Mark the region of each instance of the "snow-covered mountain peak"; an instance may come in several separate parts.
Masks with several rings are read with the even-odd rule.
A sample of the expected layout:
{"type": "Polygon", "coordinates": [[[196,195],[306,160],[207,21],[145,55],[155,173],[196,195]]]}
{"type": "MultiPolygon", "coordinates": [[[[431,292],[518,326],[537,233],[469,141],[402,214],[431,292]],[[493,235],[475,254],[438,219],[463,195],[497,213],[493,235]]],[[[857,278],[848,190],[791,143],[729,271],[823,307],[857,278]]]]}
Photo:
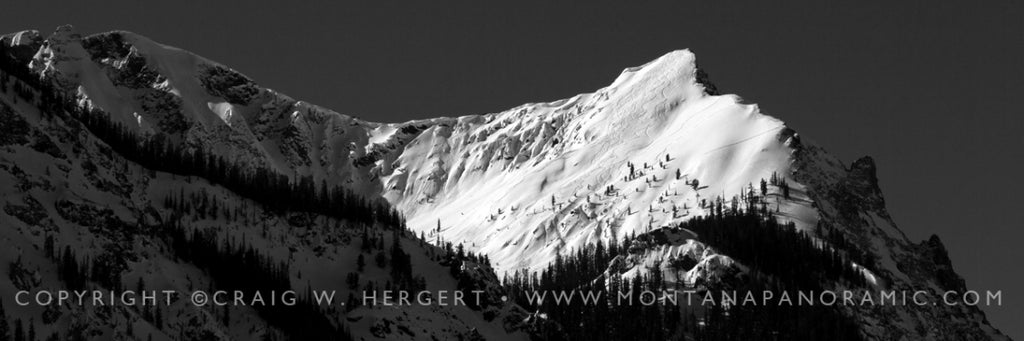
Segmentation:
{"type": "MultiPolygon", "coordinates": [[[[555,102],[527,104],[500,113],[389,124],[366,122],[294,99],[262,87],[236,71],[183,50],[166,46],[129,32],[113,31],[41,48],[33,63],[44,65],[69,89],[75,88],[81,103],[107,111],[116,119],[147,134],[162,134],[289,173],[307,174],[372,195],[384,197],[406,213],[412,228],[426,231],[442,225],[433,235],[490,254],[500,271],[544,266],[559,250],[581,247],[598,240],[610,241],[702,214],[711,200],[733,196],[775,173],[788,174],[791,150],[777,136],[785,127],[781,121],[759,113],[757,106],[740,103],[737,96],[712,96],[698,80],[695,55],[688,50],[673,51],[641,66],[625,69],[608,87],[555,102]]],[[[812,226],[816,218],[804,205],[780,205],[801,226],[812,226]]]]}
{"type": "Polygon", "coordinates": [[[30,67],[40,73],[42,77],[54,77],[54,74],[63,71],[71,77],[74,77],[78,75],[66,70],[61,70],[62,63],[72,63],[75,61],[80,60],[86,56],[80,45],[81,37],[74,29],[71,25],[64,25],[57,28],[54,33],[47,37],[42,46],[34,57],[30,67]]]}
{"type": "Polygon", "coordinates": [[[18,46],[23,46],[39,44],[43,39],[38,30],[25,30],[10,35],[11,39],[9,43],[11,47],[18,46]]]}
{"type": "MultiPolygon", "coordinates": [[[[708,215],[717,206],[762,209],[826,244],[839,239],[844,249],[861,253],[853,267],[879,288],[956,287],[958,278],[951,268],[939,239],[913,245],[887,214],[872,159],[865,158],[848,165],[797,134],[778,119],[769,116],[734,95],[720,95],[689,50],[676,50],[638,67],[627,68],[606,87],[555,102],[525,104],[498,113],[416,120],[402,123],[367,122],[283,95],[224,65],[130,32],[116,31],[82,37],[65,27],[43,40],[38,32],[28,31],[0,36],[8,58],[24,84],[44,82],[70,103],[108,117],[144,138],[157,135],[185,150],[217,154],[235,165],[268,167],[290,177],[311,176],[316,183],[345,186],[370,199],[386,199],[406,216],[408,226],[431,241],[451,242],[488,256],[498,272],[542,269],[560,255],[601,242],[611,243],[635,234],[667,235],[665,245],[645,245],[614,261],[614,270],[627,277],[659,271],[690,283],[744,273],[743,265],[690,231],[666,232],[660,228],[708,215]],[[690,270],[666,267],[683,256],[697,262],[690,270]]],[[[904,330],[903,335],[926,329],[942,336],[946,329],[998,335],[969,309],[936,307],[907,316],[901,311],[863,312],[865,333],[884,336],[893,328],[904,330]],[[950,318],[951,313],[971,319],[950,318]]],[[[29,95],[4,93],[14,112],[36,113],[29,95]]],[[[76,128],[60,120],[32,119],[57,132],[76,128]]],[[[62,145],[77,143],[69,134],[60,133],[62,145]]],[[[105,154],[88,149],[82,161],[105,154]]],[[[40,142],[33,147],[62,159],[40,142]]],[[[28,168],[33,163],[14,161],[28,168]]]]}
{"type": "MultiPolygon", "coordinates": [[[[500,113],[389,124],[366,122],[284,96],[225,66],[129,32],[115,31],[78,38],[70,29],[59,29],[37,53],[32,63],[44,68],[40,72],[77,93],[79,103],[108,112],[113,118],[146,134],[163,134],[188,145],[202,146],[251,163],[268,165],[289,174],[306,174],[390,201],[407,215],[410,227],[491,255],[499,271],[543,267],[561,250],[582,247],[598,240],[607,242],[707,213],[711,201],[738,196],[774,174],[788,179],[794,150],[787,140],[794,135],[780,120],[761,114],[756,105],[743,104],[735,95],[713,95],[699,79],[696,56],[688,50],[672,51],[641,66],[626,69],[605,88],[559,101],[522,105],[500,113]]],[[[809,200],[777,203],[777,211],[803,228],[814,227],[818,217],[809,200]]],[[[793,182],[797,194],[802,185],[793,182]]]]}
{"type": "Polygon", "coordinates": [[[631,78],[643,74],[660,73],[675,74],[684,79],[694,77],[696,69],[696,56],[688,49],[681,49],[669,52],[649,62],[639,66],[625,68],[618,78],[610,85],[614,87],[621,84],[631,78]]]}
{"type": "MultiPolygon", "coordinates": [[[[458,125],[429,127],[392,159],[383,159],[392,166],[380,167],[385,196],[405,212],[413,229],[434,230],[439,237],[463,242],[492,256],[498,270],[543,267],[561,250],[578,248],[598,240],[612,241],[702,214],[711,200],[734,196],[774,174],[789,175],[791,149],[778,136],[786,127],[777,119],[761,114],[756,106],[740,103],[737,96],[709,96],[696,78],[696,57],[686,49],[672,52],[642,66],[627,69],[607,87],[557,102],[525,105],[501,113],[460,119],[458,125]]],[[[780,208],[803,226],[813,226],[817,218],[807,205],[786,205],[780,208]]]]}

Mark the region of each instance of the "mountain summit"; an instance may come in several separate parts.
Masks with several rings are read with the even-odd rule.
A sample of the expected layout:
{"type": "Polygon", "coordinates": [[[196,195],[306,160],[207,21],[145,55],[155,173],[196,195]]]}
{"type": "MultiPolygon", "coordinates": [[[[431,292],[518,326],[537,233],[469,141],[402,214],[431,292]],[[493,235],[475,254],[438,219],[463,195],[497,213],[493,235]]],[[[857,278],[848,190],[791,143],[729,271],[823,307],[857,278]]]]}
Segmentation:
{"type": "MultiPolygon", "coordinates": [[[[734,95],[722,95],[697,67],[696,56],[689,50],[672,51],[642,66],[626,68],[609,86],[556,102],[526,104],[497,113],[393,123],[369,122],[295,99],[265,87],[229,67],[132,33],[119,31],[83,36],[64,26],[45,39],[34,30],[5,35],[0,40],[9,59],[31,71],[31,77],[53,85],[78,107],[98,112],[140,137],[157,138],[183,150],[201,150],[237,164],[267,169],[290,178],[309,177],[314,183],[343,187],[370,199],[384,199],[405,216],[408,228],[432,242],[450,242],[487,257],[499,275],[544,269],[561,257],[599,242],[606,245],[713,214],[722,207],[756,207],[812,237],[821,248],[841,250],[851,258],[852,269],[877,290],[964,290],[963,280],[954,273],[939,238],[919,243],[910,242],[888,214],[870,157],[846,165],[789,127],[734,95]]],[[[878,339],[999,340],[1007,338],[990,326],[976,306],[845,307],[867,338],[878,339]]],[[[667,281],[688,285],[753,272],[745,263],[693,234],[634,249],[611,270],[628,277],[659,275],[667,281]],[[684,257],[695,261],[691,267],[671,266],[684,257]]],[[[4,92],[4,102],[39,128],[62,123],[34,116],[31,107],[4,92]]],[[[2,159],[8,173],[28,160],[11,156],[2,159]]],[[[841,289],[845,285],[836,281],[824,289],[841,289]]],[[[61,146],[74,142],[75,136],[65,136],[61,146]]]]}

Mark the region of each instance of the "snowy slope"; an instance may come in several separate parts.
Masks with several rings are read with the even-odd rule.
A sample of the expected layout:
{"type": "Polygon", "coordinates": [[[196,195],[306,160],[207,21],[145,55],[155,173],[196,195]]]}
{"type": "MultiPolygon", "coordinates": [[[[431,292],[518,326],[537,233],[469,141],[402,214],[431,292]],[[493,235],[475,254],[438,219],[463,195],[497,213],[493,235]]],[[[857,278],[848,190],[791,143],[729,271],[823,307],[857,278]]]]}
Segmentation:
{"type": "MultiPolygon", "coordinates": [[[[907,239],[887,214],[870,159],[845,164],[736,95],[709,95],[697,76],[696,56],[688,50],[673,51],[642,66],[625,69],[608,87],[555,102],[526,104],[498,113],[395,123],[367,122],[278,93],[225,66],[129,32],[112,32],[83,37],[64,27],[46,39],[29,31],[5,36],[3,42],[35,51],[30,63],[40,76],[61,84],[84,105],[100,108],[142,133],[167,135],[182,145],[210,149],[241,162],[271,166],[285,174],[312,175],[325,182],[347,186],[366,195],[384,197],[406,215],[410,229],[427,234],[427,239],[452,241],[488,255],[499,272],[542,268],[558,254],[600,240],[608,242],[708,213],[704,203],[740,197],[776,173],[788,182],[791,196],[785,200],[778,185],[769,187],[768,201],[778,216],[809,232],[821,226],[838,231],[878,259],[880,274],[865,272],[879,288],[950,287],[935,274],[950,267],[938,240],[917,244],[907,239]]],[[[930,307],[909,314],[903,311],[863,312],[867,333],[880,337],[894,327],[909,336],[923,328],[931,338],[942,339],[953,330],[967,330],[965,338],[1003,338],[986,322],[978,309],[930,307]]],[[[732,267],[733,260],[690,238],[680,238],[676,243],[647,251],[649,255],[628,260],[626,272],[643,273],[653,261],[688,254],[705,264],[690,273],[665,275],[692,283],[732,267]]]]}
{"type": "MultiPolygon", "coordinates": [[[[242,160],[260,160],[287,173],[312,174],[323,179],[387,198],[405,213],[413,230],[432,231],[441,220],[441,237],[489,254],[500,271],[544,266],[557,250],[578,247],[599,239],[616,239],[703,213],[699,203],[719,197],[729,198],[775,173],[789,175],[790,151],[777,136],[785,127],[781,121],[761,114],[756,106],[739,103],[738,96],[706,96],[695,78],[695,56],[688,51],[675,51],[641,67],[627,69],[607,88],[553,103],[529,104],[494,114],[387,124],[366,122],[311,105],[258,86],[243,75],[185,51],[161,45],[129,32],[115,32],[81,38],[62,28],[32,60],[43,75],[55,75],[77,91],[81,102],[104,109],[144,133],[179,136],[184,143],[206,146],[242,160]],[[634,164],[635,174],[629,178],[627,163],[634,164]],[[686,184],[698,180],[697,189],[686,184]]],[[[817,222],[813,210],[787,202],[782,213],[808,227],[817,222]]]]}
{"type": "MultiPolygon", "coordinates": [[[[382,176],[386,197],[409,215],[410,226],[421,229],[435,228],[439,219],[444,238],[463,241],[492,256],[498,269],[536,268],[547,264],[558,250],[577,248],[593,241],[618,239],[705,213],[700,201],[734,196],[776,173],[789,174],[791,150],[777,136],[786,127],[780,120],[761,114],[755,105],[742,104],[736,96],[706,96],[695,79],[694,54],[685,50],[672,52],[640,67],[625,70],[609,87],[558,102],[524,105],[499,114],[459,118],[457,123],[436,125],[421,133],[394,161],[393,171],[382,176]],[[630,178],[628,163],[633,163],[635,174],[630,178]],[[696,179],[698,188],[687,184],[696,179]]],[[[814,212],[803,206],[786,203],[783,213],[806,227],[816,224],[814,212]]]]}
{"type": "MultiPolygon", "coordinates": [[[[58,261],[45,253],[46,238],[53,238],[59,250],[67,246],[82,259],[106,259],[109,265],[123,271],[120,277],[125,286],[144,280],[147,290],[176,290],[184,293],[213,287],[213,278],[196,266],[176,256],[161,238],[161,225],[182,212],[161,205],[167,197],[208,193],[224,212],[243,212],[243,219],[185,214],[190,227],[216,231],[223,239],[250,244],[264,254],[290,263],[292,288],[299,292],[306,287],[335,290],[339,303],[352,292],[360,297],[366,283],[385,283],[390,279],[389,269],[372,265],[360,273],[359,288],[347,287],[345,276],[355,271],[356,258],[361,254],[359,240],[362,224],[306,214],[286,216],[263,210],[258,204],[203,179],[150,171],[118,156],[77,123],[46,116],[10,92],[0,92],[0,116],[6,133],[0,144],[0,222],[0,240],[6,247],[0,250],[0,264],[11,265],[8,280],[0,281],[0,297],[11,298],[20,290],[55,290],[68,288],[59,275],[58,261]]],[[[75,305],[55,310],[35,306],[21,307],[5,298],[7,316],[32,324],[40,337],[86,335],[91,339],[141,339],[164,340],[199,338],[233,340],[259,339],[281,334],[253,309],[243,306],[231,306],[230,326],[223,321],[224,308],[195,308],[182,299],[161,309],[161,325],[137,310],[120,306],[111,308],[75,305]]],[[[464,306],[362,307],[352,310],[332,309],[329,316],[346,322],[350,332],[357,338],[385,337],[398,340],[471,338],[475,334],[491,339],[526,339],[526,333],[506,324],[501,319],[522,320],[526,314],[511,305],[492,311],[499,319],[484,319],[481,313],[464,306]]],[[[406,237],[402,247],[412,254],[415,273],[424,278],[427,290],[451,290],[457,281],[434,258],[441,250],[406,237]]],[[[381,233],[382,245],[391,245],[391,233],[381,233]]],[[[385,230],[383,226],[370,226],[371,230],[385,230]]]]}
{"type": "MultiPolygon", "coordinates": [[[[382,245],[392,245],[394,236],[388,226],[374,226],[307,213],[286,215],[269,211],[253,201],[201,178],[152,171],[123,158],[72,117],[47,115],[39,109],[38,91],[30,101],[12,90],[23,81],[5,74],[0,93],[0,198],[0,264],[4,265],[7,280],[0,281],[0,295],[9,321],[16,319],[30,326],[40,338],[84,336],[88,339],[123,340],[147,339],[154,340],[198,339],[233,340],[280,339],[286,335],[253,308],[243,306],[198,308],[179,298],[172,305],[144,310],[121,306],[105,307],[71,305],[63,307],[16,306],[11,299],[20,290],[56,290],[69,288],[60,272],[60,260],[47,253],[47,240],[53,240],[58,252],[65,248],[74,251],[76,259],[108,265],[121,284],[135,290],[135,283],[145,282],[145,290],[176,290],[180,293],[213,288],[216,280],[207,272],[173,252],[161,229],[172,220],[187,221],[189,228],[213,230],[221,240],[251,245],[264,255],[289,263],[291,288],[298,292],[307,287],[337,291],[334,305],[324,307],[326,316],[343,323],[355,339],[387,338],[397,340],[440,339],[527,339],[526,313],[514,305],[488,306],[478,311],[465,306],[362,307],[347,309],[338,305],[350,294],[361,298],[363,290],[379,289],[392,278],[388,266],[368,265],[353,288],[345,277],[356,272],[356,259],[364,254],[372,265],[372,255],[361,250],[360,236],[367,227],[382,245]],[[218,214],[208,215],[166,207],[165,200],[177,195],[210,197],[218,214]]],[[[44,46],[22,34],[0,37],[2,44],[40,44],[31,64],[36,71],[76,90],[83,105],[108,105],[114,108],[142,107],[128,99],[137,90],[115,85],[102,75],[89,59],[61,57],[62,52],[82,53],[80,46],[59,43],[80,39],[63,28],[44,46]]],[[[402,234],[401,247],[411,255],[414,275],[423,277],[426,290],[453,290],[457,281],[438,260],[443,250],[413,238],[402,234]]],[[[467,263],[463,266],[480,274],[475,279],[492,288],[498,286],[497,278],[489,277],[485,265],[467,263]]],[[[160,133],[160,124],[151,124],[145,112],[126,121],[149,133],[160,133]]],[[[223,114],[235,109],[213,104],[206,113],[223,114]]],[[[186,86],[170,86],[165,78],[160,86],[187,94],[186,86]]]]}

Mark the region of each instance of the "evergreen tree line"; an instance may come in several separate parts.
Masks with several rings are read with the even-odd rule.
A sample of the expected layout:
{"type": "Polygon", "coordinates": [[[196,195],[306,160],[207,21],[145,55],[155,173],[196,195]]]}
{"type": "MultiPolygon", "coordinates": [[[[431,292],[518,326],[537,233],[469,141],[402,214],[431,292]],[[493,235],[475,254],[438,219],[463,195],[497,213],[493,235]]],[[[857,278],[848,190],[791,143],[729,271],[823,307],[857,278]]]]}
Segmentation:
{"type": "Polygon", "coordinates": [[[815,234],[820,238],[827,241],[832,248],[845,251],[847,256],[848,260],[861,266],[870,271],[877,276],[880,274],[877,259],[872,253],[863,251],[845,237],[845,234],[834,228],[825,227],[820,221],[815,230],[815,234]]]}
{"type": "Polygon", "coordinates": [[[97,108],[85,108],[77,104],[71,96],[50,82],[42,81],[7,53],[0,50],[0,69],[22,81],[27,86],[40,92],[40,110],[47,116],[70,117],[80,122],[91,132],[121,156],[148,169],[180,175],[201,177],[215,184],[221,185],[242,196],[257,201],[275,211],[310,212],[367,224],[377,222],[393,226],[404,226],[404,219],[399,212],[382,200],[369,200],[345,188],[338,186],[329,186],[324,182],[317,183],[311,176],[301,176],[289,177],[265,166],[256,166],[227,159],[201,147],[188,148],[172,141],[173,138],[162,133],[142,138],[132,129],[111,119],[110,114],[97,108]]]}
{"type": "Polygon", "coordinates": [[[236,163],[201,148],[186,150],[173,143],[162,134],[143,139],[127,127],[112,121],[106,113],[95,109],[90,110],[80,109],[71,113],[92,132],[119,154],[149,169],[184,175],[202,177],[214,184],[221,185],[239,195],[259,202],[274,212],[309,212],[351,221],[369,224],[376,222],[392,226],[404,226],[404,217],[382,200],[369,200],[343,187],[329,186],[323,181],[318,186],[311,176],[298,176],[294,181],[288,176],[263,166],[252,167],[244,163],[236,163]]]}
{"type": "Polygon", "coordinates": [[[607,247],[601,242],[570,252],[568,256],[556,255],[555,261],[539,272],[519,271],[503,279],[503,283],[508,291],[511,299],[519,305],[545,314],[560,325],[560,329],[553,329],[549,326],[542,326],[538,332],[542,339],[555,340],[654,340],[681,339],[695,330],[695,314],[686,307],[655,304],[646,306],[640,304],[640,295],[644,290],[659,291],[665,287],[659,272],[652,272],[653,276],[637,275],[629,280],[612,271],[606,276],[604,272],[616,257],[627,254],[636,236],[631,236],[620,243],[612,243],[607,247]],[[600,292],[596,302],[585,303],[577,298],[569,304],[554,304],[549,296],[543,306],[529,301],[527,296],[531,292],[544,292],[551,293],[569,290],[580,292],[600,292]],[[628,299],[622,299],[636,304],[620,304],[619,293],[629,292],[628,299]]]}
{"type": "MultiPolygon", "coordinates": [[[[270,300],[266,295],[275,292],[279,295],[285,291],[292,290],[288,262],[281,262],[261,253],[254,247],[246,243],[219,237],[218,233],[212,229],[188,229],[176,222],[164,228],[166,241],[176,256],[182,260],[191,263],[204,270],[215,282],[215,290],[242,291],[251,298],[257,291],[264,295],[266,303],[270,300]]],[[[267,322],[284,332],[292,340],[351,340],[351,336],[341,327],[335,325],[324,313],[308,292],[303,295],[297,295],[296,305],[256,305],[252,306],[267,322]]],[[[224,318],[224,322],[230,322],[230,318],[224,318]]]]}
{"type": "Polygon", "coordinates": [[[29,56],[36,51],[29,51],[20,47],[13,47],[6,44],[0,44],[0,69],[9,75],[22,80],[30,86],[34,88],[39,88],[39,84],[41,83],[28,67],[29,60],[19,60],[18,54],[29,56]]]}
{"type": "MultiPolygon", "coordinates": [[[[121,291],[124,287],[120,280],[120,271],[115,268],[114,262],[109,262],[104,255],[97,257],[80,256],[69,245],[65,245],[63,249],[56,247],[54,235],[48,234],[44,240],[44,253],[49,260],[56,262],[58,279],[62,281],[68,290],[83,290],[91,283],[108,290],[121,291]]],[[[21,269],[21,257],[11,264],[12,269],[21,269]]]]}
{"type": "MultiPolygon", "coordinates": [[[[736,305],[728,308],[718,305],[710,305],[703,313],[703,324],[695,329],[694,340],[724,340],[735,341],[758,340],[800,340],[815,341],[819,340],[852,341],[863,340],[859,327],[853,318],[840,311],[841,308],[818,305],[810,306],[798,306],[766,304],[762,305],[736,305]]],[[[792,297],[796,297],[796,290],[789,289],[769,280],[769,286],[752,280],[736,291],[741,295],[751,291],[756,297],[765,290],[770,290],[775,293],[788,292],[792,297]]],[[[721,291],[717,297],[721,300],[721,291]]]]}
{"type": "MultiPolygon", "coordinates": [[[[457,244],[441,239],[438,234],[435,244],[439,247],[440,252],[431,252],[431,258],[443,266],[447,267],[450,276],[456,280],[456,290],[461,291],[464,297],[474,297],[472,292],[476,290],[487,290],[487,278],[496,278],[489,257],[466,250],[465,245],[461,243],[457,244]]],[[[494,291],[486,295],[482,295],[480,303],[473,299],[468,299],[464,302],[472,309],[477,310],[489,306],[497,306],[503,303],[498,301],[494,291]]],[[[425,243],[427,239],[426,235],[422,233],[419,239],[421,243],[425,243]]],[[[440,232],[440,221],[438,221],[438,228],[434,232],[440,232]]]]}
{"type": "MultiPolygon", "coordinates": [[[[620,243],[597,243],[556,258],[549,266],[538,272],[520,271],[504,278],[503,282],[513,301],[522,306],[543,313],[562,326],[562,330],[539,330],[540,334],[550,339],[589,340],[663,340],[667,339],[720,340],[860,340],[860,332],[855,322],[834,306],[740,305],[725,308],[719,305],[700,305],[700,299],[695,299],[695,306],[688,306],[683,295],[679,295],[679,304],[664,302],[652,305],[637,304],[643,291],[650,291],[661,297],[662,292],[689,288],[683,283],[667,286],[658,262],[644,274],[625,279],[611,267],[617,257],[643,253],[649,247],[667,242],[665,231],[659,231],[627,237],[620,243]],[[543,306],[532,303],[525,296],[530,292],[551,292],[565,290],[602,292],[596,303],[585,303],[578,297],[569,304],[555,304],[549,296],[543,306]],[[629,299],[618,299],[618,294],[630,292],[629,299]]],[[[825,281],[841,281],[854,286],[864,285],[864,278],[854,271],[850,262],[838,249],[817,247],[813,239],[790,224],[781,224],[763,210],[722,210],[722,200],[716,200],[717,206],[710,216],[696,218],[669,229],[687,229],[697,233],[700,240],[750,267],[749,275],[727,283],[708,283],[695,297],[703,298],[706,291],[736,290],[742,298],[744,292],[752,292],[760,299],[762,291],[769,290],[779,295],[785,290],[795,300],[798,291],[821,290],[825,281]]],[[[679,271],[689,271],[697,264],[696,260],[686,257],[672,260],[671,267],[679,271]]]]}
{"type": "MultiPolygon", "coordinates": [[[[350,289],[358,289],[362,283],[360,277],[364,271],[367,264],[365,255],[373,255],[374,264],[380,268],[389,268],[390,277],[383,285],[382,290],[401,290],[413,292],[426,289],[426,280],[421,276],[414,275],[412,269],[412,259],[410,254],[406,252],[400,241],[405,237],[406,229],[392,229],[392,241],[390,246],[385,246],[384,232],[372,233],[368,228],[364,227],[360,240],[360,252],[356,260],[356,271],[350,271],[346,276],[346,283],[350,289]]],[[[357,308],[362,303],[350,293],[346,309],[351,310],[357,308]]],[[[362,289],[368,292],[377,290],[377,284],[372,281],[368,281],[362,289]]]]}
{"type": "MultiPolygon", "coordinates": [[[[474,276],[474,272],[482,274],[488,273],[492,271],[489,259],[485,256],[481,256],[466,250],[462,243],[455,246],[450,242],[445,242],[442,248],[445,252],[440,260],[441,264],[448,267],[449,275],[456,279],[456,290],[463,292],[463,297],[473,297],[472,292],[476,290],[486,290],[483,282],[484,278],[474,276]]],[[[478,310],[486,306],[498,304],[491,295],[482,295],[480,303],[473,299],[467,299],[465,302],[471,309],[478,310]]]]}
{"type": "MultiPolygon", "coordinates": [[[[605,277],[604,272],[615,258],[656,240],[656,235],[643,235],[605,246],[601,243],[556,258],[555,262],[539,273],[519,272],[505,279],[506,288],[515,303],[545,313],[564,328],[560,330],[542,330],[538,337],[600,340],[651,339],[739,340],[758,339],[857,339],[857,327],[835,309],[822,307],[733,307],[727,310],[714,306],[706,309],[660,304],[649,306],[611,304],[608,292],[632,291],[634,303],[642,290],[666,290],[660,270],[626,280],[615,274],[605,277]],[[606,290],[599,303],[533,306],[520,294],[529,290],[606,290]]],[[[331,188],[308,177],[291,178],[267,168],[243,166],[199,148],[189,150],[174,144],[169,136],[159,135],[143,138],[99,110],[82,108],[49,82],[42,81],[0,45],[0,70],[40,93],[40,106],[45,115],[76,119],[120,155],[147,168],[182,175],[199,176],[280,213],[292,211],[315,213],[370,224],[377,222],[390,226],[404,226],[403,218],[385,203],[370,201],[342,188],[331,188]]],[[[675,227],[696,231],[702,240],[754,269],[747,288],[769,287],[776,290],[819,288],[822,281],[842,279],[854,285],[863,285],[863,278],[851,270],[848,257],[836,249],[816,247],[811,237],[769,217],[763,202],[760,212],[752,206],[740,214],[735,200],[727,213],[720,198],[710,217],[694,219],[675,227]]],[[[218,289],[268,292],[291,290],[288,263],[275,261],[246,243],[220,239],[213,230],[188,229],[177,220],[165,227],[167,241],[175,255],[206,270],[215,281],[218,289]]],[[[296,339],[350,338],[346,332],[328,320],[307,295],[295,306],[256,307],[260,314],[269,322],[296,339]]],[[[482,288],[465,265],[468,261],[486,265],[490,260],[465,251],[462,244],[440,243],[444,252],[437,258],[458,281],[458,289],[468,291],[482,288]]],[[[67,246],[57,258],[62,278],[71,287],[84,287],[99,267],[86,260],[79,260],[67,246]]],[[[412,279],[410,256],[401,249],[398,233],[385,259],[391,263],[393,285],[417,287],[421,279],[412,279]]],[[[20,88],[18,94],[30,102],[34,98],[26,88],[20,88]]],[[[0,319],[0,341],[6,341],[3,334],[6,318],[0,319]]],[[[788,184],[773,182],[788,196],[788,184]]],[[[120,287],[120,281],[105,284],[120,287]]]]}
{"type": "MultiPolygon", "coordinates": [[[[3,299],[0,297],[0,341],[35,341],[40,340],[35,329],[35,321],[31,319],[27,322],[27,326],[21,319],[14,319],[12,328],[12,323],[8,321],[8,317],[3,306],[3,299]]],[[[59,340],[59,336],[55,333],[46,338],[47,341],[55,341],[59,340]]]]}
{"type": "MultiPolygon", "coordinates": [[[[349,272],[346,276],[346,283],[350,289],[358,289],[361,285],[360,274],[365,270],[367,255],[371,256],[378,267],[389,269],[390,279],[382,285],[384,290],[395,290],[418,291],[426,288],[426,280],[421,276],[414,276],[412,268],[412,257],[404,248],[401,242],[404,237],[415,240],[415,236],[404,228],[389,225],[382,229],[372,229],[363,224],[360,240],[360,254],[356,260],[356,271],[349,272]],[[391,232],[391,243],[385,247],[385,234],[391,232]]],[[[183,188],[178,191],[169,193],[163,200],[163,207],[172,211],[171,220],[182,221],[189,217],[200,220],[210,218],[230,223],[239,222],[246,224],[258,220],[257,211],[249,207],[246,202],[224,203],[204,188],[187,193],[183,188]]],[[[363,287],[368,291],[377,290],[377,284],[370,281],[363,287]]],[[[356,308],[359,304],[346,304],[346,308],[350,310],[356,308]]],[[[263,238],[268,238],[265,225],[263,238]]],[[[322,226],[328,226],[328,221],[324,220],[322,226]]],[[[335,228],[344,226],[339,223],[335,228]]]]}
{"type": "Polygon", "coordinates": [[[855,287],[866,286],[866,279],[855,267],[845,252],[837,248],[825,245],[805,232],[798,230],[793,222],[783,224],[771,217],[755,211],[742,211],[698,217],[680,223],[672,228],[694,231],[705,244],[710,245],[756,271],[777,277],[788,285],[799,288],[813,290],[821,289],[821,284],[841,281],[855,287]]]}
{"type": "MultiPolygon", "coordinates": [[[[17,99],[20,98],[27,102],[32,102],[35,98],[35,94],[30,87],[19,81],[10,85],[10,89],[17,95],[14,99],[16,104],[17,99]]],[[[12,79],[11,75],[0,70],[0,92],[4,93],[8,92],[8,84],[12,79]]]]}
{"type": "MultiPolygon", "coordinates": [[[[88,109],[75,104],[70,96],[50,83],[41,80],[4,50],[0,50],[0,75],[6,82],[12,76],[22,82],[15,82],[19,95],[28,100],[34,99],[34,90],[40,93],[37,105],[46,117],[77,121],[121,156],[150,170],[188,176],[198,176],[257,202],[273,213],[308,212],[370,225],[375,223],[394,228],[393,244],[385,250],[382,244],[378,256],[381,267],[391,266],[391,280],[383,287],[387,289],[425,289],[425,280],[412,274],[411,256],[403,249],[400,241],[404,232],[404,218],[385,202],[368,200],[346,189],[318,184],[309,176],[291,178],[265,167],[253,167],[238,164],[201,148],[186,149],[172,142],[173,138],[162,134],[142,138],[128,127],[112,120],[109,114],[98,109],[88,109]]],[[[186,197],[183,190],[179,196],[169,195],[163,205],[176,211],[163,230],[164,237],[176,256],[207,271],[214,280],[218,290],[240,290],[251,293],[258,290],[265,293],[273,290],[280,292],[291,290],[288,265],[261,254],[249,244],[218,240],[215,232],[183,227],[180,218],[187,212],[204,217],[235,219],[242,213],[220,205],[204,191],[186,197]]],[[[307,295],[295,306],[255,307],[267,321],[294,339],[303,340],[328,339],[349,339],[347,332],[332,324],[307,295]]],[[[59,264],[61,278],[73,289],[85,288],[90,282],[102,277],[93,274],[103,268],[90,259],[81,260],[68,246],[62,252],[48,251],[59,264]]],[[[460,253],[449,265],[451,269],[460,269],[462,257],[477,258],[460,253]]],[[[121,288],[120,280],[100,285],[110,288],[121,288]]],[[[222,319],[226,325],[230,321],[226,308],[222,319]]],[[[459,280],[460,287],[470,287],[466,280],[459,280]]],[[[116,277],[120,278],[120,271],[107,271],[116,277]]],[[[149,314],[158,324],[163,319],[149,314]]],[[[370,282],[367,287],[372,290],[376,286],[370,282]]]]}

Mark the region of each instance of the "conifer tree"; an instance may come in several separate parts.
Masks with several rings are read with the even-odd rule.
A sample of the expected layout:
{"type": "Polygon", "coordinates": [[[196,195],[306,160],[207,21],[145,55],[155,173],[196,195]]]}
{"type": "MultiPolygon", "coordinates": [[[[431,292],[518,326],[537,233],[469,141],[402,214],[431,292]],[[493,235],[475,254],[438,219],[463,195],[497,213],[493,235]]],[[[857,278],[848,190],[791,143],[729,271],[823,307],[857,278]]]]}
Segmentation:
{"type": "Polygon", "coordinates": [[[2,298],[0,298],[0,341],[10,341],[10,327],[4,307],[2,298]]]}
{"type": "Polygon", "coordinates": [[[25,341],[25,335],[22,321],[20,319],[16,319],[14,323],[15,329],[14,327],[13,341],[25,341]]]}

